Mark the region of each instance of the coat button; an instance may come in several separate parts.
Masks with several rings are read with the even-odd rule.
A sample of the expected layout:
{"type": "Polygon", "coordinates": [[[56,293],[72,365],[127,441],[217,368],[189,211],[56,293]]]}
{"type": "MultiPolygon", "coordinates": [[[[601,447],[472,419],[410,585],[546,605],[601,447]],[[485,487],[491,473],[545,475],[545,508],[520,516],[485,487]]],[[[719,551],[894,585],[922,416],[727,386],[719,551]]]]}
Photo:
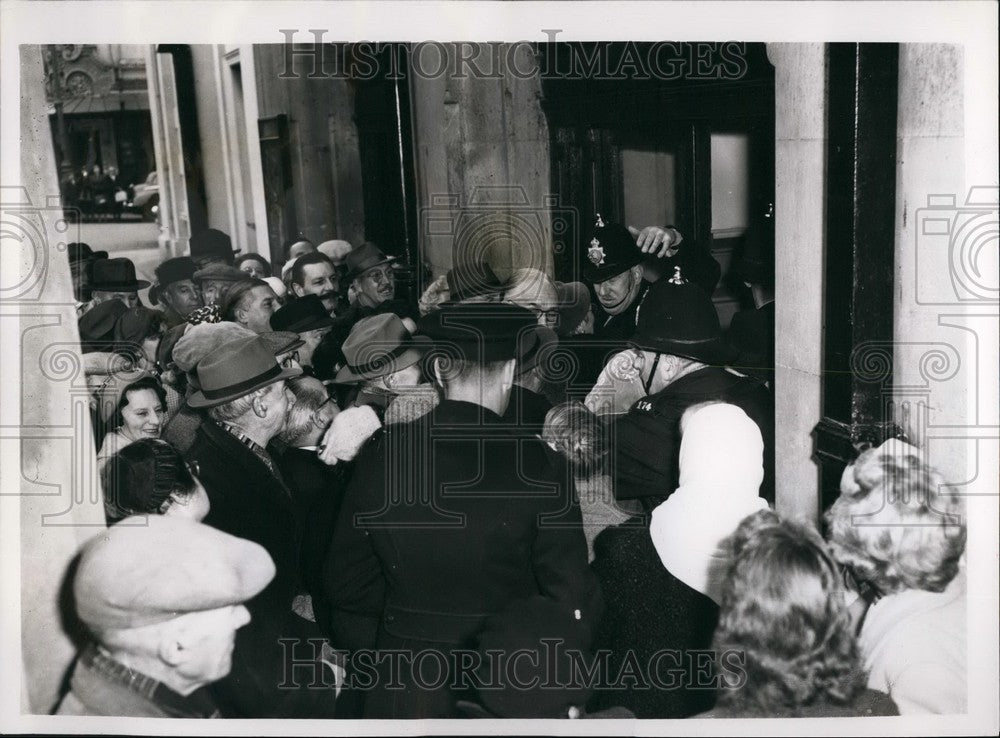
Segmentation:
{"type": "Polygon", "coordinates": [[[391,623],[395,621],[395,617],[391,614],[389,614],[385,616],[385,620],[387,623],[391,623]]]}

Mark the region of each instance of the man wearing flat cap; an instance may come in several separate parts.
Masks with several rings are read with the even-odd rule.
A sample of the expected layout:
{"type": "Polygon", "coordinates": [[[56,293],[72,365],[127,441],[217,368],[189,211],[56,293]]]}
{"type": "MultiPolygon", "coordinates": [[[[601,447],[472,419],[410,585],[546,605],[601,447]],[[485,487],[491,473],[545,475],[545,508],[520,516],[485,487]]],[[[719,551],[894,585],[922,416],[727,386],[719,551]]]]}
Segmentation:
{"type": "Polygon", "coordinates": [[[583,276],[593,287],[597,300],[594,328],[594,337],[607,341],[627,340],[635,332],[637,310],[655,277],[645,262],[648,253],[657,251],[664,262],[655,264],[660,273],[671,274],[674,266],[681,265],[687,275],[710,295],[714,290],[720,275],[720,267],[708,253],[692,244],[682,245],[681,235],[673,229],[649,227],[641,231],[606,221],[598,214],[584,253],[583,276]]]}
{"type": "Polygon", "coordinates": [[[77,615],[90,632],[93,640],[80,652],[67,693],[56,710],[59,715],[198,718],[220,717],[219,711],[205,687],[230,673],[235,633],[251,619],[244,603],[257,597],[275,575],[275,564],[261,546],[194,521],[176,516],[140,516],[128,518],[96,536],[83,549],[72,585],[77,615]]]}
{"type": "MultiPolygon", "coordinates": [[[[649,510],[677,489],[679,477],[680,417],[688,407],[705,401],[719,401],[739,406],[759,426],[764,443],[764,478],[760,496],[774,503],[773,397],[764,384],[729,368],[737,354],[724,338],[713,302],[701,288],[685,280],[679,266],[673,276],[659,281],[650,287],[639,311],[637,329],[631,340],[641,397],[626,414],[616,419],[611,472],[616,500],[640,499],[649,510]]],[[[720,449],[720,462],[724,460],[725,449],[720,449]]]]}
{"type": "MultiPolygon", "coordinates": [[[[565,468],[547,455],[543,444],[501,421],[509,400],[520,336],[538,327],[534,313],[512,304],[448,304],[422,318],[418,329],[435,343],[432,370],[444,397],[434,411],[411,422],[386,425],[362,448],[337,521],[325,571],[326,587],[335,611],[331,624],[339,645],[351,649],[370,647],[415,653],[429,649],[444,655],[434,661],[444,667],[452,651],[468,643],[488,618],[513,600],[539,594],[561,603],[588,625],[600,616],[600,594],[588,565],[580,512],[565,468]]],[[[424,684],[406,668],[390,674],[391,660],[381,661],[377,685],[365,695],[364,716],[382,718],[444,718],[454,714],[454,697],[447,687],[424,684]],[[403,682],[402,690],[385,688],[391,677],[403,682]]]]}
{"type": "Polygon", "coordinates": [[[162,305],[163,312],[168,329],[181,324],[190,313],[204,305],[200,286],[193,281],[198,268],[194,261],[188,257],[176,257],[162,262],[155,270],[156,283],[149,291],[150,302],[154,305],[162,305]]]}
{"type": "Polygon", "coordinates": [[[228,291],[234,284],[252,279],[248,274],[230,265],[214,263],[201,268],[194,272],[192,280],[201,292],[204,305],[223,305],[228,291]]]}
{"type": "Polygon", "coordinates": [[[213,686],[213,692],[225,716],[251,718],[332,717],[335,698],[333,674],[329,673],[330,689],[309,687],[321,682],[323,667],[319,660],[322,633],[315,625],[292,612],[292,603],[302,590],[299,574],[301,532],[296,517],[292,493],[285,485],[268,444],[285,428],[290,403],[294,401],[284,381],[301,375],[301,368],[282,368],[263,336],[232,339],[199,361],[196,371],[200,389],[188,397],[188,406],[207,410],[208,419],[201,424],[185,457],[199,465],[199,476],[212,504],[204,523],[264,546],[274,561],[277,575],[265,591],[248,604],[253,623],[238,634],[231,674],[213,686]],[[294,669],[295,679],[286,679],[292,658],[303,667],[294,669]]]}

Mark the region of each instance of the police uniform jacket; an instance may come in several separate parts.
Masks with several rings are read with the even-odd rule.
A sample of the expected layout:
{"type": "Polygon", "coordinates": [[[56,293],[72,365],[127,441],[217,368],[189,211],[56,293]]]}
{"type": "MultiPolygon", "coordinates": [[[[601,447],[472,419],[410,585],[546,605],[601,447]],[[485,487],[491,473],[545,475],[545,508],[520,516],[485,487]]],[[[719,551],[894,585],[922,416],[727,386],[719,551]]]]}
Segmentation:
{"type": "MultiPolygon", "coordinates": [[[[774,496],[774,415],[772,395],[765,385],[756,380],[741,376],[721,367],[706,367],[676,380],[659,392],[636,402],[625,415],[614,421],[612,448],[614,491],[616,499],[648,498],[649,507],[659,503],[677,488],[679,475],[678,460],[680,444],[679,419],[688,407],[706,401],[720,401],[733,404],[744,410],[760,429],[764,445],[764,479],[759,494],[773,504],[774,496]]],[[[719,449],[720,464],[725,462],[725,449],[719,449]]]]}

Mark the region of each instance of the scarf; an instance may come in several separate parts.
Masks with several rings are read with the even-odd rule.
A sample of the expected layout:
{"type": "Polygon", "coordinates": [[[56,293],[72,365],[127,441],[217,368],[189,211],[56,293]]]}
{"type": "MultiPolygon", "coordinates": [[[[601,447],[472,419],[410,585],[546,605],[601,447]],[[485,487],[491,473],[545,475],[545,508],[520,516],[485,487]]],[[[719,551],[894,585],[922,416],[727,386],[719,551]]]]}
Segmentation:
{"type": "Polygon", "coordinates": [[[724,543],[745,517],[767,507],[767,502],[757,495],[763,479],[763,443],[759,428],[738,406],[718,403],[706,406],[683,418],[679,463],[680,467],[679,488],[653,511],[650,534],[662,564],[676,578],[719,603],[721,598],[721,585],[730,559],[724,543]]]}

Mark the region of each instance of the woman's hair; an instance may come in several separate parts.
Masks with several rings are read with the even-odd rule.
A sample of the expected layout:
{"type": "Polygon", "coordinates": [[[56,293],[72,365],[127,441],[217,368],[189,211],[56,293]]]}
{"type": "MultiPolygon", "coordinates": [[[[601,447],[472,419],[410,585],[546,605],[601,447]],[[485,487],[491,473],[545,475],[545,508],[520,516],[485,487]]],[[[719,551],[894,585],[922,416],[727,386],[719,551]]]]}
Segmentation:
{"type": "Polygon", "coordinates": [[[261,255],[256,253],[247,253],[239,256],[235,261],[235,267],[240,268],[242,264],[249,260],[255,260],[264,266],[265,276],[272,276],[272,271],[270,263],[261,255]]]}
{"type": "Polygon", "coordinates": [[[841,484],[841,495],[826,514],[832,553],[839,563],[851,569],[855,577],[870,584],[884,595],[911,589],[942,592],[957,574],[966,541],[964,501],[934,468],[925,463],[914,448],[894,441],[895,452],[884,447],[866,451],[845,472],[841,484]]]}
{"type": "Polygon", "coordinates": [[[152,390],[156,395],[164,411],[167,409],[167,400],[166,393],[158,379],[152,376],[145,376],[125,386],[120,395],[113,415],[110,428],[116,429],[122,426],[124,422],[122,411],[128,404],[129,400],[128,397],[129,393],[142,390],[152,390]]]}
{"type": "Polygon", "coordinates": [[[542,438],[567,459],[576,473],[580,475],[590,475],[600,470],[608,452],[606,434],[603,422],[579,401],[570,401],[554,406],[546,415],[542,438]]]}
{"type": "Polygon", "coordinates": [[[717,656],[729,651],[743,654],[745,682],[721,691],[719,705],[747,714],[786,714],[811,703],[848,704],[866,683],[852,624],[845,605],[841,577],[819,534],[810,527],[781,519],[774,511],[764,510],[747,517],[728,540],[733,556],[724,582],[719,621],[712,646],[717,656]]]}
{"type": "Polygon", "coordinates": [[[104,492],[105,510],[108,521],[113,523],[135,514],[163,514],[175,498],[184,500],[196,490],[196,480],[178,451],[165,441],[158,439],[141,439],[126,446],[108,460],[102,471],[102,484],[104,492]]]}

